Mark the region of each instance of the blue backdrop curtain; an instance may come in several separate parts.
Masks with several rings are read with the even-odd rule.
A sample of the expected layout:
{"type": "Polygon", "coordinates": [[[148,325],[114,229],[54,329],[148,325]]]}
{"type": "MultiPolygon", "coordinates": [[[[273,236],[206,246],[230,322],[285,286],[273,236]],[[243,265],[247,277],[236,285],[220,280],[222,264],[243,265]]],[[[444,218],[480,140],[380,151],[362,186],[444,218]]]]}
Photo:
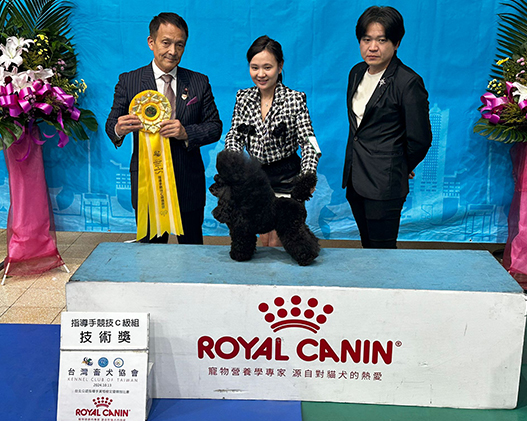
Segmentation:
{"type": "MultiPolygon", "coordinates": [[[[45,164],[57,229],[67,231],[135,232],[135,220],[130,201],[129,163],[131,152],[131,136],[118,151],[105,135],[104,125],[112,103],[114,87],[119,74],[149,63],[153,56],[147,45],[148,24],[152,17],[162,11],[172,11],[181,14],[189,24],[190,34],[181,65],[209,76],[224,127],[223,135],[229,130],[236,90],[251,86],[245,54],[255,37],[266,34],[282,43],[285,55],[284,82],[288,87],[306,92],[314,128],[323,153],[319,166],[319,183],[314,197],[308,204],[308,223],[318,237],[328,239],[358,239],[358,232],[341,186],[342,166],[348,131],[345,94],[349,69],[361,59],[354,32],[357,18],[372,3],[368,1],[314,0],[268,1],[240,0],[161,0],[154,3],[136,0],[77,0],[72,22],[74,39],[79,57],[79,76],[89,85],[81,106],[95,112],[101,128],[86,142],[70,142],[63,150],[56,147],[56,139],[48,140],[44,148],[45,164]]],[[[462,2],[441,0],[400,0],[390,2],[404,15],[406,32],[398,53],[399,57],[422,76],[430,96],[433,145],[426,159],[417,169],[402,216],[400,240],[476,242],[505,242],[507,234],[507,215],[513,189],[509,152],[510,146],[492,142],[472,133],[472,127],[478,116],[479,97],[484,93],[496,48],[497,13],[505,11],[499,0],[467,0],[462,2]]],[[[0,226],[5,227],[9,202],[8,175],[3,162],[0,167],[0,226]]],[[[208,193],[204,228],[205,235],[227,235],[229,230],[212,219],[211,213],[216,200],[208,193]]],[[[223,147],[223,136],[220,142],[202,149],[209,186],[215,173],[215,156],[223,147]]]]}

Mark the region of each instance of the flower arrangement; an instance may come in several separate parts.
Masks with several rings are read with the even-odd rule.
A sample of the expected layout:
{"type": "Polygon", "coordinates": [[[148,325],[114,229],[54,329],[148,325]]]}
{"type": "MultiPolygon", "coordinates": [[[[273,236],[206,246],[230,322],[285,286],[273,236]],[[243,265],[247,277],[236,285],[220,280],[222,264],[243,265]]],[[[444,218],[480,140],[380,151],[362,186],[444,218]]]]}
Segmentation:
{"type": "Polygon", "coordinates": [[[527,142],[527,24],[527,0],[510,0],[510,3],[505,5],[512,7],[516,13],[505,13],[497,15],[501,18],[498,28],[498,51],[496,63],[493,67],[490,81],[487,87],[487,92],[481,96],[482,105],[479,109],[481,117],[474,126],[474,132],[493,140],[506,143],[519,142],[527,142]]]}
{"type": "Polygon", "coordinates": [[[71,39],[67,37],[69,30],[68,20],[71,10],[71,5],[61,0],[10,0],[0,5],[0,53],[0,135],[2,139],[3,147],[8,147],[25,133],[32,137],[34,142],[40,144],[45,143],[34,135],[36,125],[43,122],[53,126],[59,134],[58,146],[63,147],[71,137],[78,140],[89,139],[85,129],[93,131],[97,130],[97,122],[93,113],[78,107],[79,96],[87,89],[84,81],[75,80],[77,62],[71,39]]]}

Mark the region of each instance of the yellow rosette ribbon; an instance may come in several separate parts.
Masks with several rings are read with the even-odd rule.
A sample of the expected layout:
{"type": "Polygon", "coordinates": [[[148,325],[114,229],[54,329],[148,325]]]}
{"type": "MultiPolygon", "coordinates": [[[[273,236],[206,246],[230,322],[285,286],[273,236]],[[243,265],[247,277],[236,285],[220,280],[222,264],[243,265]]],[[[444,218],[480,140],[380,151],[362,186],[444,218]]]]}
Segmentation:
{"type": "Polygon", "coordinates": [[[171,105],[165,96],[156,91],[146,90],[136,95],[131,102],[129,108],[130,113],[138,116],[144,127],[139,133],[138,201],[137,218],[137,240],[146,237],[150,225],[150,238],[160,236],[165,232],[183,236],[183,230],[178,199],[169,139],[159,135],[161,121],[170,120],[171,110],[171,105]]]}

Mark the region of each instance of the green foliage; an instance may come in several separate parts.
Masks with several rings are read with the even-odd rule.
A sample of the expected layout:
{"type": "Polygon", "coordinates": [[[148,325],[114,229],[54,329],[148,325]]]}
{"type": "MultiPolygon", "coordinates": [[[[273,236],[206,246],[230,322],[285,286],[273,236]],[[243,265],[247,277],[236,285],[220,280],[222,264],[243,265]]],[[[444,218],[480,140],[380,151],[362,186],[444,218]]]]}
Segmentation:
{"type": "Polygon", "coordinates": [[[70,34],[69,18],[74,4],[63,0],[7,0],[5,4],[8,17],[2,27],[3,39],[0,38],[3,44],[7,36],[15,36],[35,40],[44,44],[43,40],[37,39],[38,34],[47,37],[46,46],[49,51],[48,59],[44,60],[34,51],[25,55],[24,60],[29,59],[27,68],[34,69],[38,64],[46,68],[52,68],[60,60],[65,62],[65,70],[61,73],[68,78],[73,78],[76,73],[77,62],[70,34]]]}
{"type": "Polygon", "coordinates": [[[3,147],[7,148],[13,143],[22,135],[23,129],[22,127],[13,122],[0,120],[0,136],[2,141],[1,143],[3,147]]]}
{"type": "Polygon", "coordinates": [[[526,111],[518,105],[518,96],[513,94],[521,93],[520,88],[527,86],[527,68],[526,64],[527,50],[527,0],[510,0],[501,4],[511,8],[510,12],[499,14],[498,35],[498,45],[495,63],[492,65],[490,77],[492,79],[488,85],[487,90],[496,96],[506,100],[506,105],[492,109],[492,113],[499,115],[499,124],[494,124],[488,119],[482,117],[476,122],[473,131],[492,140],[507,143],[527,141],[527,126],[526,111]],[[516,83],[508,93],[506,83],[516,83]]]}
{"type": "Polygon", "coordinates": [[[9,35],[17,35],[26,38],[33,38],[42,31],[46,31],[53,36],[67,39],[67,37],[70,31],[69,20],[73,6],[71,2],[60,0],[7,0],[7,7],[9,11],[10,18],[6,27],[10,31],[9,35]]]}
{"type": "MultiPolygon", "coordinates": [[[[500,20],[498,26],[498,51],[495,62],[512,56],[525,57],[525,47],[527,44],[527,0],[509,0],[507,3],[500,3],[511,8],[517,13],[505,13],[497,14],[500,20]]],[[[492,69],[491,78],[502,79],[502,70],[500,66],[493,64],[492,69]]]]}
{"type": "Polygon", "coordinates": [[[17,117],[11,117],[6,108],[0,108],[0,136],[4,147],[10,146],[22,132],[20,125],[26,125],[31,120],[48,123],[76,140],[87,140],[89,136],[85,130],[96,131],[98,127],[94,114],[77,106],[77,101],[86,88],[84,81],[78,82],[75,78],[77,70],[77,59],[71,37],[69,20],[74,6],[69,0],[0,0],[0,44],[6,44],[7,38],[12,36],[35,41],[26,47],[22,55],[23,63],[18,67],[14,64],[7,66],[6,71],[13,71],[20,73],[26,71],[44,69],[51,69],[54,74],[48,81],[52,86],[61,88],[65,94],[72,95],[75,99],[75,107],[81,112],[78,121],[73,120],[63,104],[51,95],[39,99],[40,101],[51,105],[53,110],[49,116],[33,109],[27,114],[21,114],[17,117]],[[57,121],[59,113],[62,113],[64,128],[57,121]]]}
{"type": "Polygon", "coordinates": [[[511,126],[500,124],[493,125],[488,123],[488,119],[480,118],[476,123],[474,127],[473,132],[481,135],[488,138],[488,139],[505,143],[523,142],[527,142],[527,132],[518,130],[511,126]]]}

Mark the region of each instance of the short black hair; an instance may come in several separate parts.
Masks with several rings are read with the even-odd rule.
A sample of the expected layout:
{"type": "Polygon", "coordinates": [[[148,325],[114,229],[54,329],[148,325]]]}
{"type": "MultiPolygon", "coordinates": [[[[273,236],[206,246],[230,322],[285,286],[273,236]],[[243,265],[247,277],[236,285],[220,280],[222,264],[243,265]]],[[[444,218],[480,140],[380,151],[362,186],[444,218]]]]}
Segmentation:
{"type": "Polygon", "coordinates": [[[403,18],[401,14],[394,8],[389,6],[370,6],[359,18],[356,27],[356,35],[359,42],[363,38],[367,31],[368,26],[372,23],[379,23],[384,27],[386,38],[388,39],[396,46],[400,43],[405,33],[403,18]]]}
{"type": "Polygon", "coordinates": [[[187,24],[183,18],[176,13],[168,12],[163,12],[156,16],[152,19],[149,25],[150,36],[155,39],[159,28],[161,24],[170,24],[175,26],[184,32],[188,41],[188,28],[187,24]]]}
{"type": "MultiPolygon", "coordinates": [[[[252,44],[247,52],[247,60],[249,64],[254,56],[265,50],[266,50],[274,56],[279,66],[284,63],[284,58],[281,44],[275,40],[272,39],[266,35],[263,35],[256,39],[252,44]]],[[[278,81],[282,83],[282,74],[280,73],[278,77],[278,81]]]]}

